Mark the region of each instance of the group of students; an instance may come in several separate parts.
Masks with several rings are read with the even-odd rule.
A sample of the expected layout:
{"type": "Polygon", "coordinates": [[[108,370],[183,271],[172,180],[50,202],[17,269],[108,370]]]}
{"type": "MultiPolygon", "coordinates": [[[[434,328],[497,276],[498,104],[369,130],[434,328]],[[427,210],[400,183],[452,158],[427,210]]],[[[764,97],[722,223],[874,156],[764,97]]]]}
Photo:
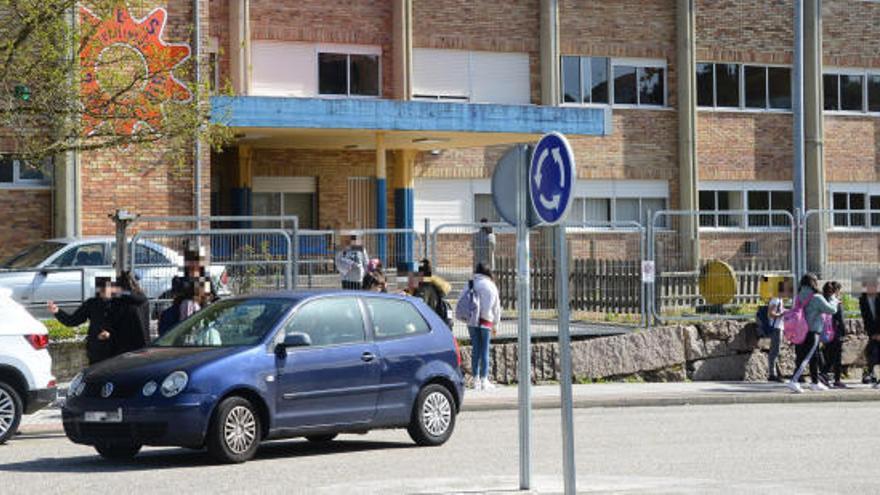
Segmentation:
{"type": "Polygon", "coordinates": [[[58,321],[67,326],[74,327],[89,322],[86,344],[88,361],[91,365],[127,352],[143,348],[150,341],[149,324],[149,301],[130,272],[123,272],[114,283],[109,277],[97,277],[95,281],[96,296],[88,299],[71,314],[61,309],[52,300],[47,303],[48,310],[58,321]]]}
{"type": "MultiPolygon", "coordinates": [[[[787,383],[788,389],[801,394],[804,390],[801,384],[802,378],[809,369],[810,389],[814,391],[822,391],[830,388],[847,389],[842,380],[842,360],[843,340],[846,334],[841,294],[842,285],[836,281],[828,281],[820,288],[817,276],[808,272],[801,278],[792,307],[787,311],[784,305],[784,299],[792,296],[790,284],[780,284],[778,296],[770,300],[764,311],[766,316],[759,315],[762,336],[770,338],[771,344],[768,357],[769,381],[784,382],[779,371],[778,360],[783,335],[795,345],[795,372],[787,383]],[[797,335],[796,329],[800,318],[806,330],[806,335],[797,335]]],[[[866,292],[862,294],[859,300],[862,318],[869,337],[867,352],[868,364],[865,383],[875,381],[872,368],[880,363],[880,319],[877,312],[879,308],[876,283],[866,285],[866,292]]]]}
{"type": "MultiPolygon", "coordinates": [[[[476,234],[475,244],[482,248],[475,251],[477,258],[473,277],[461,292],[456,306],[455,317],[467,324],[472,346],[472,370],[475,390],[488,390],[495,387],[489,380],[491,338],[495,335],[501,316],[500,298],[492,269],[495,239],[489,227],[485,227],[476,234]]],[[[370,259],[356,236],[350,236],[336,257],[336,265],[341,277],[343,289],[387,292],[386,280],[381,261],[377,259],[370,259]]],[[[419,298],[451,328],[454,323],[446,299],[452,289],[451,284],[440,276],[434,274],[431,262],[427,258],[419,262],[418,270],[409,273],[406,288],[400,293],[419,298]]]]}

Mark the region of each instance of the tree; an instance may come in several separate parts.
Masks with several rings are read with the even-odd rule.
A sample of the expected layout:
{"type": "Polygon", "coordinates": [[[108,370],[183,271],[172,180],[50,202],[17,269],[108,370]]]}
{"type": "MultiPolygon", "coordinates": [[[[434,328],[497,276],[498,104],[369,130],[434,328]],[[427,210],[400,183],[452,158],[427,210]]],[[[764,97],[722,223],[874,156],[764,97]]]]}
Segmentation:
{"type": "Polygon", "coordinates": [[[230,130],[210,122],[207,85],[194,83],[194,61],[189,44],[167,42],[165,9],[148,9],[144,1],[98,0],[0,0],[0,152],[13,153],[34,163],[43,158],[70,151],[104,150],[112,152],[158,153],[163,160],[179,167],[185,166],[193,155],[192,142],[197,137],[216,148],[230,139],[230,130]]]}

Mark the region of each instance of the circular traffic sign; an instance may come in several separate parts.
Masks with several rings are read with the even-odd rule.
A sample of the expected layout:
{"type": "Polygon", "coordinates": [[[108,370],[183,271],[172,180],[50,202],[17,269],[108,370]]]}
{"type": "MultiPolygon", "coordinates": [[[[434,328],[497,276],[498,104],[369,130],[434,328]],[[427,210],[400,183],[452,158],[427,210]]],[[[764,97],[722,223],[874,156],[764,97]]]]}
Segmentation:
{"type": "Polygon", "coordinates": [[[535,148],[529,168],[529,186],[531,202],[538,217],[544,224],[554,225],[563,221],[573,200],[573,190],[576,179],[576,173],[574,155],[568,142],[564,135],[556,132],[552,132],[542,137],[535,148]]]}

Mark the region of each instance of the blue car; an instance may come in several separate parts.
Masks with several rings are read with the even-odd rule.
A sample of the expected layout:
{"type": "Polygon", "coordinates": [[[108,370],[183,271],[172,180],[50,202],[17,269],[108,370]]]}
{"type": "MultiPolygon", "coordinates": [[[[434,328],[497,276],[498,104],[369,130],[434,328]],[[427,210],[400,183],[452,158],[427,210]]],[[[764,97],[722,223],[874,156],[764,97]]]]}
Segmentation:
{"type": "Polygon", "coordinates": [[[284,292],[222,300],[193,315],[143,350],[125,354],[86,369],[72,380],[62,413],[65,432],[72,442],[94,446],[101,456],[111,459],[133,458],[144,445],[204,448],[219,462],[244,462],[254,456],[262,440],[303,437],[313,442],[329,442],[341,433],[362,433],[379,428],[406,428],[417,445],[441,445],[450,438],[464,397],[459,349],[449,328],[419,299],[368,292],[337,291],[320,293],[284,292]]]}

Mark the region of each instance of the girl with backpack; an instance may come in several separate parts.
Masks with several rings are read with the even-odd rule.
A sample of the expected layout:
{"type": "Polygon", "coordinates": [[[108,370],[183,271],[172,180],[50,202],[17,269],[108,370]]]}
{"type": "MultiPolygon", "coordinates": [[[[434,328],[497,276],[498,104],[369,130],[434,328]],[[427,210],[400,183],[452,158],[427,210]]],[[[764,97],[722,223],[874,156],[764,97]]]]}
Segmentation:
{"type": "Polygon", "coordinates": [[[817,277],[811,273],[807,273],[802,278],[799,285],[798,295],[792,311],[802,311],[807,325],[807,334],[803,342],[795,344],[797,370],[787,385],[794,393],[802,393],[803,389],[798,383],[808,364],[810,369],[810,375],[812,383],[810,388],[814,391],[821,391],[829,389],[819,382],[819,363],[817,353],[822,334],[825,329],[825,315],[834,315],[838,310],[839,302],[835,295],[828,301],[820,294],[817,277]]]}
{"type": "Polygon", "coordinates": [[[784,302],[784,298],[790,298],[792,294],[791,280],[787,279],[779,283],[777,295],[770,300],[766,308],[766,321],[761,322],[763,328],[764,326],[763,336],[770,338],[771,343],[768,355],[768,368],[769,372],[768,381],[773,382],[785,382],[778,371],[777,363],[783,331],[783,316],[785,312],[784,302]]]}
{"type": "Polygon", "coordinates": [[[469,283],[469,287],[462,291],[456,307],[456,316],[467,323],[472,346],[472,370],[475,390],[489,390],[495,387],[488,379],[491,337],[495,335],[495,330],[500,321],[501,315],[500,298],[493,274],[490,268],[482,263],[478,263],[473,280],[469,283]]]}
{"type": "MultiPolygon", "coordinates": [[[[846,331],[844,319],[843,311],[838,302],[838,310],[833,316],[830,322],[833,328],[833,334],[829,340],[823,340],[823,347],[822,354],[823,360],[821,374],[826,375],[832,371],[834,375],[834,382],[830,386],[837,389],[843,389],[848,387],[841,381],[842,369],[842,341],[846,331]]],[[[823,296],[827,301],[837,300],[842,287],[839,282],[833,281],[824,284],[823,289],[823,296]]]]}

